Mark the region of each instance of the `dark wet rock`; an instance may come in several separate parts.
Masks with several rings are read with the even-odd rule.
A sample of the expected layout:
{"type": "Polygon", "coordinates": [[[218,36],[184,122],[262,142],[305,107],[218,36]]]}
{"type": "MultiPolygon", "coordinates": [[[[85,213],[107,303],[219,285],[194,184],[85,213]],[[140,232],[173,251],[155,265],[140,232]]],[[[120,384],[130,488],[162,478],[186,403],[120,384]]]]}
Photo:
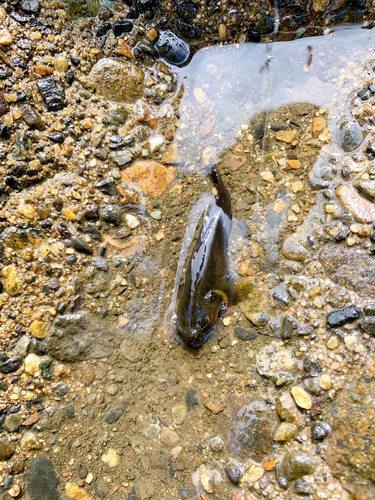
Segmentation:
{"type": "Polygon", "coordinates": [[[332,429],[330,425],[330,424],[319,421],[314,421],[316,422],[313,422],[311,427],[312,433],[312,438],[317,441],[321,441],[325,439],[330,433],[332,429]]]}
{"type": "Polygon", "coordinates": [[[33,352],[39,355],[45,355],[47,351],[46,346],[44,342],[35,338],[33,338],[31,342],[32,353],[33,352]]]}
{"type": "Polygon", "coordinates": [[[329,276],[336,284],[357,292],[359,296],[363,296],[366,300],[375,299],[375,269],[373,257],[367,253],[364,249],[358,247],[352,248],[335,245],[327,245],[321,252],[319,258],[326,270],[329,276]]]}
{"type": "Polygon", "coordinates": [[[12,152],[15,160],[19,161],[26,160],[30,160],[31,156],[29,151],[31,146],[31,141],[29,137],[26,133],[19,133],[16,137],[13,147],[12,152]]]}
{"type": "Polygon", "coordinates": [[[189,389],[186,394],[186,399],[185,397],[186,404],[189,409],[195,408],[198,404],[199,403],[197,395],[196,390],[192,389],[189,389]]]}
{"type": "Polygon", "coordinates": [[[272,292],[272,297],[278,302],[279,302],[284,305],[288,305],[290,301],[290,298],[288,293],[284,284],[280,284],[275,287],[272,292]]]}
{"type": "Polygon", "coordinates": [[[96,268],[97,269],[101,271],[108,272],[109,268],[108,263],[105,259],[99,257],[95,257],[93,260],[93,263],[96,268]]]}
{"type": "Polygon", "coordinates": [[[375,180],[368,180],[360,179],[353,182],[353,186],[366,196],[372,200],[375,200],[375,180]]]}
{"type": "Polygon", "coordinates": [[[120,225],[120,224],[122,220],[122,216],[121,207],[118,205],[112,204],[108,204],[110,205],[105,205],[100,208],[100,215],[103,220],[112,224],[116,225],[120,225]]]}
{"type": "Polygon", "coordinates": [[[270,17],[265,14],[263,14],[259,20],[257,22],[255,26],[256,31],[262,35],[264,35],[272,33],[274,29],[274,18],[270,17]]]}
{"type": "Polygon", "coordinates": [[[335,239],[338,243],[339,242],[343,241],[349,236],[350,232],[349,228],[347,228],[340,230],[337,234],[336,232],[335,239]]]}
{"type": "Polygon", "coordinates": [[[297,494],[308,495],[312,495],[314,492],[314,490],[306,480],[302,479],[298,479],[294,484],[294,490],[297,494]]]}
{"type": "Polygon", "coordinates": [[[288,481],[283,477],[280,477],[278,481],[278,484],[280,488],[284,489],[288,489],[289,485],[288,481]]]}
{"type": "Polygon", "coordinates": [[[195,17],[198,11],[198,5],[188,0],[186,1],[178,1],[177,4],[177,13],[183,20],[188,21],[189,21],[195,17]]]}
{"type": "Polygon", "coordinates": [[[10,107],[3,93],[1,91],[0,94],[0,117],[4,115],[9,111],[10,107]]]}
{"type": "Polygon", "coordinates": [[[283,459],[282,464],[283,469],[285,478],[289,481],[298,479],[305,475],[308,475],[313,473],[315,469],[315,465],[313,459],[307,454],[301,451],[293,451],[286,454],[283,459]]]}
{"type": "Polygon", "coordinates": [[[13,484],[14,480],[14,477],[12,475],[8,475],[5,479],[4,484],[4,488],[5,490],[9,490],[13,484]]]}
{"type": "Polygon", "coordinates": [[[371,92],[368,88],[364,88],[357,92],[357,96],[363,101],[364,101],[368,100],[371,96],[371,92]]]}
{"type": "Polygon", "coordinates": [[[360,371],[358,375],[352,377],[330,407],[327,418],[332,428],[331,436],[327,438],[326,445],[327,462],[334,476],[338,478],[354,498],[361,498],[361,500],[372,500],[375,496],[375,456],[372,451],[375,435],[375,428],[373,424],[375,419],[375,363],[371,363],[360,371]]]}
{"type": "Polygon", "coordinates": [[[109,284],[109,275],[98,270],[93,266],[87,268],[85,275],[85,289],[88,293],[92,294],[102,292],[108,288],[109,284]]]}
{"type": "Polygon", "coordinates": [[[47,135],[47,137],[53,142],[58,144],[62,144],[64,142],[65,138],[63,134],[59,132],[53,132],[47,135]]]}
{"type": "Polygon", "coordinates": [[[362,312],[360,308],[354,305],[351,305],[346,308],[334,311],[327,316],[327,323],[330,328],[335,328],[343,325],[347,323],[352,322],[359,318],[362,312]]]}
{"type": "Polygon", "coordinates": [[[10,135],[9,134],[9,130],[6,124],[2,123],[0,123],[0,138],[4,139],[8,139],[10,135]]]}
{"type": "Polygon", "coordinates": [[[243,476],[243,472],[242,468],[238,464],[234,462],[229,462],[225,467],[225,471],[227,476],[234,485],[238,485],[240,482],[243,476]]]}
{"type": "Polygon", "coordinates": [[[265,123],[256,123],[251,129],[251,133],[254,137],[254,138],[258,140],[263,138],[265,133],[265,123]]]}
{"type": "Polygon", "coordinates": [[[68,85],[72,85],[73,81],[74,83],[75,75],[74,70],[71,68],[69,68],[65,74],[64,77],[65,81],[68,85]]]}
{"type": "Polygon", "coordinates": [[[119,196],[119,193],[115,182],[113,178],[108,178],[104,180],[95,185],[95,188],[102,192],[102,193],[106,194],[110,196],[119,196]]]}
{"type": "Polygon", "coordinates": [[[325,298],[326,302],[332,306],[333,307],[337,308],[344,307],[351,300],[350,293],[344,288],[335,286],[328,292],[325,298]]]}
{"type": "Polygon", "coordinates": [[[55,472],[52,461],[44,456],[39,456],[31,462],[29,469],[26,476],[27,492],[29,500],[59,500],[60,496],[58,490],[60,482],[55,472]]]}
{"type": "Polygon", "coordinates": [[[13,454],[15,450],[15,444],[11,441],[5,436],[4,436],[0,438],[0,461],[5,461],[9,459],[13,454]]]}
{"type": "Polygon", "coordinates": [[[362,329],[362,330],[371,335],[375,335],[375,316],[369,316],[371,317],[366,317],[361,320],[360,322],[360,326],[362,329]]]}
{"type": "Polygon", "coordinates": [[[310,180],[310,185],[312,188],[317,190],[326,189],[329,187],[329,182],[318,177],[312,177],[310,180]]]}
{"type": "Polygon", "coordinates": [[[184,22],[180,20],[176,20],[176,28],[177,30],[183,37],[191,39],[197,39],[201,37],[201,30],[198,26],[194,26],[184,22]]]}
{"type": "Polygon", "coordinates": [[[78,260],[77,256],[73,254],[74,255],[69,255],[65,260],[65,261],[68,265],[72,265],[78,260]]]}
{"type": "Polygon", "coordinates": [[[17,413],[12,413],[14,414],[8,414],[5,419],[4,422],[4,429],[9,433],[13,432],[17,430],[21,427],[23,421],[21,416],[17,413]]]}
{"type": "Polygon", "coordinates": [[[242,340],[247,341],[254,340],[256,337],[257,339],[257,334],[254,333],[242,327],[237,326],[236,328],[235,326],[234,332],[235,336],[241,339],[242,340]]]}
{"type": "Polygon", "coordinates": [[[78,464],[77,468],[77,472],[78,476],[80,479],[84,479],[86,478],[88,474],[88,470],[86,466],[82,464],[78,464]]]}
{"type": "Polygon", "coordinates": [[[73,405],[69,405],[67,408],[67,416],[70,420],[71,419],[75,418],[75,414],[74,407],[73,405]]]}
{"type": "Polygon", "coordinates": [[[52,378],[54,366],[53,367],[54,362],[52,358],[47,357],[47,358],[42,359],[40,363],[39,362],[40,377],[48,379],[52,378]]]}
{"type": "Polygon", "coordinates": [[[365,306],[364,310],[364,314],[367,316],[375,316],[375,303],[373,303],[365,306]]]}
{"type": "Polygon", "coordinates": [[[96,37],[100,38],[106,35],[111,28],[112,28],[112,24],[109,22],[105,22],[99,27],[96,33],[96,37]]]}
{"type": "Polygon", "coordinates": [[[53,392],[56,396],[61,397],[62,397],[69,393],[69,389],[66,383],[62,382],[60,382],[58,383],[52,387],[53,392]]]}
{"type": "Polygon", "coordinates": [[[20,356],[15,356],[17,357],[13,357],[2,363],[0,363],[0,372],[3,373],[11,373],[17,371],[20,366],[22,362],[22,357],[20,356]]]}
{"type": "Polygon", "coordinates": [[[57,111],[61,109],[66,105],[65,101],[65,97],[63,88],[59,80],[49,77],[37,80],[37,86],[45,104],[49,112],[50,111],[57,111]]]}
{"type": "MultiPolygon", "coordinates": [[[[8,388],[8,383],[7,385],[4,381],[0,381],[0,390],[6,391],[8,388]]],[[[2,461],[1,458],[0,461],[2,461]]]]}
{"type": "Polygon", "coordinates": [[[298,321],[295,317],[291,316],[286,316],[284,319],[281,333],[281,337],[283,340],[291,338],[296,333],[299,326],[299,322],[298,321]]]}
{"type": "MultiPolygon", "coordinates": [[[[57,317],[48,327],[45,342],[48,354],[59,361],[68,362],[107,357],[111,354],[113,350],[119,343],[119,339],[115,337],[113,332],[107,321],[103,320],[98,316],[88,311],[80,311],[73,314],[67,314],[57,317]]],[[[97,271],[97,272],[108,277],[108,274],[97,271]]]]}
{"type": "Polygon", "coordinates": [[[77,251],[83,253],[90,254],[90,256],[93,252],[92,248],[81,238],[78,236],[72,236],[70,241],[73,248],[77,251]]]}
{"type": "Polygon", "coordinates": [[[307,357],[304,361],[304,370],[308,373],[310,377],[317,377],[322,373],[322,369],[319,363],[316,359],[307,357]]]}
{"type": "MultiPolygon", "coordinates": [[[[125,123],[128,116],[128,112],[127,111],[124,107],[120,106],[115,106],[109,109],[109,119],[111,124],[116,125],[121,125],[125,123]]],[[[120,142],[122,142],[122,140],[120,137],[120,142]]]]}
{"type": "Polygon", "coordinates": [[[155,45],[161,57],[165,59],[169,63],[177,65],[181,65],[187,62],[190,56],[190,48],[189,44],[170,31],[159,31],[159,37],[155,45]]]}
{"type": "Polygon", "coordinates": [[[30,14],[35,14],[39,11],[40,5],[40,4],[39,0],[24,0],[20,3],[20,7],[25,13],[30,14]]]}
{"type": "Polygon", "coordinates": [[[120,37],[123,33],[128,33],[132,31],[133,27],[133,25],[131,21],[121,21],[114,23],[112,29],[113,32],[116,37],[120,37]]]}
{"type": "Polygon", "coordinates": [[[102,241],[102,236],[100,232],[94,224],[90,223],[86,225],[85,225],[83,229],[82,230],[83,233],[88,235],[89,236],[93,239],[98,241],[102,241]]]}
{"type": "Polygon", "coordinates": [[[24,104],[19,107],[21,114],[22,117],[26,124],[32,129],[43,129],[44,127],[43,121],[39,113],[31,106],[27,104],[24,104]]]}
{"type": "Polygon", "coordinates": [[[99,214],[98,207],[96,203],[91,203],[87,205],[86,205],[83,210],[82,212],[85,219],[88,220],[99,220],[99,214]]]}
{"type": "Polygon", "coordinates": [[[105,417],[105,422],[109,424],[111,424],[118,421],[125,411],[126,410],[122,407],[119,407],[114,410],[111,410],[109,414],[105,417]]]}
{"type": "Polygon", "coordinates": [[[272,430],[276,422],[276,417],[273,410],[262,400],[252,402],[252,403],[241,408],[236,417],[235,426],[229,432],[231,436],[231,448],[232,454],[236,454],[252,458],[260,462],[264,457],[272,453],[273,448],[272,435],[272,430]]]}

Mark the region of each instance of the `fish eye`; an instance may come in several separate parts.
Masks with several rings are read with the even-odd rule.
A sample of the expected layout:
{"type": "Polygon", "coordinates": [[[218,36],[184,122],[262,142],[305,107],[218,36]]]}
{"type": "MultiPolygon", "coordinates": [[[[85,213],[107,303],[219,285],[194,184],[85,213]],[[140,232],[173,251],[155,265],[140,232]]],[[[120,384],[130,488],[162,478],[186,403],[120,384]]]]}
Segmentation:
{"type": "Polygon", "coordinates": [[[226,302],[222,302],[220,305],[221,310],[223,310],[227,309],[228,305],[228,303],[226,302]]]}
{"type": "Polygon", "coordinates": [[[178,319],[178,317],[176,313],[173,313],[170,320],[172,326],[175,327],[176,327],[178,319]]]}

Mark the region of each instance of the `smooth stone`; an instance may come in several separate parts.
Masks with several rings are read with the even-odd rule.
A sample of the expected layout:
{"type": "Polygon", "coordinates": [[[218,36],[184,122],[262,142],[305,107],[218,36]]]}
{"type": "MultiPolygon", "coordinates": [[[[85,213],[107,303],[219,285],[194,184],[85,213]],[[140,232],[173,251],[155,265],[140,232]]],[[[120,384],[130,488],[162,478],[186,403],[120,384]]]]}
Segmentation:
{"type": "Polygon", "coordinates": [[[35,14],[39,11],[40,5],[40,4],[39,0],[23,0],[20,5],[21,10],[29,14],[35,14]]]}
{"type": "Polygon", "coordinates": [[[4,422],[4,428],[6,431],[10,433],[15,431],[19,429],[22,424],[23,420],[19,414],[17,413],[13,413],[15,414],[8,414],[5,419],[4,422]]]}
{"type": "Polygon", "coordinates": [[[93,260],[93,263],[96,268],[97,269],[106,272],[108,272],[109,268],[108,262],[104,259],[99,257],[95,257],[93,260]]]}
{"type": "Polygon", "coordinates": [[[23,285],[24,281],[22,275],[18,271],[17,267],[12,265],[7,265],[2,270],[2,275],[4,279],[3,283],[4,289],[8,294],[8,295],[13,296],[21,294],[23,290],[23,285]]]}
{"type": "Polygon", "coordinates": [[[187,416],[187,411],[186,406],[182,404],[178,404],[178,405],[173,406],[171,411],[172,413],[173,422],[178,425],[181,425],[185,420],[187,416]]]}
{"type": "Polygon", "coordinates": [[[225,466],[225,470],[226,474],[229,479],[234,485],[238,485],[240,482],[243,476],[243,470],[238,464],[234,462],[230,462],[225,466]]]}
{"type": "Polygon", "coordinates": [[[273,435],[273,439],[277,442],[285,442],[295,438],[297,434],[298,430],[297,426],[294,424],[286,422],[282,422],[275,430],[273,435]]]}
{"type": "Polygon", "coordinates": [[[17,371],[20,366],[22,362],[22,357],[20,356],[14,356],[16,357],[9,358],[7,361],[0,363],[0,372],[5,374],[10,373],[17,371]]]}
{"type": "Polygon", "coordinates": [[[312,474],[315,470],[315,466],[314,462],[311,457],[307,454],[303,452],[299,451],[293,451],[286,454],[283,459],[282,464],[283,469],[285,478],[289,481],[298,479],[306,475],[312,474]]]}
{"type": "Polygon", "coordinates": [[[112,160],[120,167],[124,166],[128,164],[132,161],[133,156],[132,155],[129,151],[119,151],[117,152],[112,152],[111,155],[112,160]]]}
{"type": "Polygon", "coordinates": [[[96,189],[103,193],[108,195],[109,196],[119,196],[119,192],[117,188],[116,184],[113,178],[109,177],[109,178],[105,179],[97,184],[95,186],[96,189]]]}
{"type": "Polygon", "coordinates": [[[137,227],[140,223],[140,222],[137,217],[130,214],[126,214],[125,217],[126,221],[128,226],[133,229],[137,227]]]}
{"type": "Polygon", "coordinates": [[[316,422],[313,422],[311,427],[312,433],[312,437],[314,440],[321,441],[323,440],[331,433],[332,429],[330,425],[330,424],[319,421],[314,421],[316,422]]]}
{"type": "Polygon", "coordinates": [[[172,447],[176,446],[179,440],[179,437],[177,433],[167,427],[164,426],[161,431],[160,436],[160,441],[167,446],[172,448],[172,447]]]}
{"type": "Polygon", "coordinates": [[[123,407],[119,407],[114,410],[111,410],[109,414],[105,417],[105,422],[109,424],[115,423],[115,422],[119,420],[122,415],[124,414],[125,410],[123,407]]]}
{"type": "Polygon", "coordinates": [[[71,243],[73,248],[77,251],[83,253],[90,254],[90,256],[93,252],[92,248],[81,238],[77,236],[72,236],[71,239],[71,243]]]}
{"type": "Polygon", "coordinates": [[[296,130],[289,130],[291,131],[285,130],[281,130],[277,132],[275,136],[277,140],[290,144],[291,143],[296,139],[298,135],[298,131],[296,130]]]}
{"type": "Polygon", "coordinates": [[[40,377],[48,379],[52,378],[54,367],[54,362],[53,358],[47,357],[43,358],[42,358],[39,364],[38,369],[39,367],[40,377]]]}
{"type": "Polygon", "coordinates": [[[101,241],[100,242],[104,239],[103,238],[100,232],[95,225],[96,224],[90,223],[86,225],[85,225],[82,230],[83,233],[88,235],[91,238],[97,241],[101,241]]]}
{"type": "Polygon", "coordinates": [[[291,338],[296,333],[299,326],[299,322],[298,321],[295,317],[291,316],[286,316],[284,319],[282,328],[281,337],[283,340],[291,338]]]}
{"type": "Polygon", "coordinates": [[[343,184],[336,188],[335,193],[341,205],[348,209],[353,216],[358,222],[365,223],[371,223],[375,221],[375,205],[370,201],[364,198],[355,191],[349,186],[343,184]]]}
{"type": "Polygon", "coordinates": [[[309,373],[310,378],[311,377],[317,377],[322,373],[322,369],[319,363],[316,359],[307,357],[304,361],[304,370],[309,373]]]}
{"type": "Polygon", "coordinates": [[[312,405],[312,400],[310,395],[302,388],[298,386],[293,386],[290,390],[291,393],[296,403],[300,408],[307,409],[311,409],[312,405]]]}
{"type": "Polygon", "coordinates": [[[156,220],[160,221],[162,218],[162,214],[160,210],[156,210],[152,212],[151,211],[150,216],[155,220],[156,220]]]}
{"type": "Polygon", "coordinates": [[[165,31],[159,30],[159,36],[155,44],[156,48],[160,54],[161,57],[171,64],[180,65],[184,64],[188,60],[190,56],[190,48],[189,44],[179,37],[174,33],[170,31],[165,31]]]}
{"type": "Polygon", "coordinates": [[[117,58],[102,58],[93,67],[90,74],[90,78],[96,86],[97,94],[106,99],[120,103],[133,103],[141,96],[143,91],[144,75],[143,71],[131,63],[117,58]]]}
{"type": "Polygon", "coordinates": [[[64,382],[60,382],[56,384],[52,387],[52,389],[53,393],[58,397],[62,397],[68,394],[69,390],[68,386],[64,382]]]}
{"type": "Polygon", "coordinates": [[[277,406],[277,411],[281,419],[285,421],[293,424],[298,427],[302,426],[304,420],[302,415],[298,409],[295,402],[292,397],[288,392],[285,392],[278,396],[276,400],[277,406]]]}
{"type": "Polygon", "coordinates": [[[13,454],[15,450],[15,444],[11,441],[5,436],[4,436],[0,438],[0,461],[5,461],[9,459],[13,454]]]}
{"type": "Polygon", "coordinates": [[[339,310],[334,311],[327,316],[327,325],[331,328],[336,328],[350,322],[354,321],[360,317],[362,312],[360,308],[354,305],[351,305],[347,307],[339,310]]]}
{"type": "Polygon", "coordinates": [[[288,259],[295,261],[304,261],[307,257],[308,254],[306,249],[292,237],[286,239],[283,244],[282,248],[282,252],[284,256],[288,259]]]}
{"type": "Polygon", "coordinates": [[[253,340],[257,338],[257,334],[254,333],[242,327],[237,326],[236,328],[235,326],[234,332],[235,336],[242,340],[247,341],[253,340]]]}
{"type": "Polygon", "coordinates": [[[371,335],[375,335],[375,316],[364,317],[360,322],[360,326],[362,330],[371,335]]]}
{"type": "Polygon", "coordinates": [[[33,353],[31,353],[25,358],[24,363],[24,369],[26,373],[34,377],[35,377],[39,376],[40,372],[39,371],[39,367],[40,357],[33,353]]]}
{"type": "Polygon", "coordinates": [[[353,182],[353,186],[357,189],[362,193],[373,200],[375,200],[375,180],[364,179],[360,179],[353,182]]]}
{"type": "Polygon", "coordinates": [[[359,147],[364,139],[364,135],[362,129],[357,121],[348,121],[346,120],[339,126],[338,135],[339,142],[342,148],[345,152],[349,152],[353,151],[359,147]]]}
{"type": "Polygon", "coordinates": [[[314,492],[314,490],[307,481],[303,479],[300,479],[295,481],[294,485],[294,489],[297,494],[306,495],[312,495],[314,492]]]}
{"type": "Polygon", "coordinates": [[[122,220],[122,216],[121,207],[118,205],[112,204],[108,204],[110,205],[105,205],[101,207],[100,208],[100,214],[101,218],[105,221],[119,226],[122,220]]]}
{"type": "Polygon", "coordinates": [[[224,447],[224,443],[221,437],[219,436],[214,436],[210,441],[210,446],[211,450],[215,452],[219,452],[223,451],[224,447]]]}
{"type": "Polygon", "coordinates": [[[150,195],[157,197],[164,193],[169,185],[174,181],[175,175],[175,167],[166,167],[163,165],[152,160],[140,160],[127,167],[122,173],[122,181],[128,184],[135,183],[145,195],[150,195]]]}

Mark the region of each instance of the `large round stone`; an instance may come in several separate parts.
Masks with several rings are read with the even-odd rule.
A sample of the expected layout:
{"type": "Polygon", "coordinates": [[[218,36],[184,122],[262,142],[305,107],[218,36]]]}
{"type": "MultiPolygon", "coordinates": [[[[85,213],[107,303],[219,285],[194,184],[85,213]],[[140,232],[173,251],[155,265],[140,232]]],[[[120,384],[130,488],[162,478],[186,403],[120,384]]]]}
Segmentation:
{"type": "Polygon", "coordinates": [[[116,58],[103,58],[97,62],[91,70],[90,77],[93,82],[96,86],[96,90],[99,95],[106,99],[120,103],[131,103],[136,101],[141,95],[143,90],[144,76],[143,71],[133,64],[116,58]]]}

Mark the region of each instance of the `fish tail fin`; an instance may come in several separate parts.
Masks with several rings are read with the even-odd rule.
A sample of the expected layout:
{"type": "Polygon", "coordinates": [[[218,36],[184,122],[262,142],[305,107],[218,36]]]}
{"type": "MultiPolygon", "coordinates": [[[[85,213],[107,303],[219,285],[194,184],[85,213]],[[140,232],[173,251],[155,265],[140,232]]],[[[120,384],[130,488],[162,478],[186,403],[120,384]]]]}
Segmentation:
{"type": "Polygon", "coordinates": [[[215,186],[218,192],[216,199],[217,204],[224,212],[231,220],[232,218],[232,214],[231,199],[230,194],[221,177],[219,173],[216,165],[213,165],[209,174],[208,173],[208,177],[215,186]]]}
{"type": "Polygon", "coordinates": [[[219,296],[221,296],[228,307],[236,305],[246,299],[251,291],[253,287],[252,283],[249,278],[234,278],[226,277],[218,283],[215,286],[212,291],[219,296]]]}

